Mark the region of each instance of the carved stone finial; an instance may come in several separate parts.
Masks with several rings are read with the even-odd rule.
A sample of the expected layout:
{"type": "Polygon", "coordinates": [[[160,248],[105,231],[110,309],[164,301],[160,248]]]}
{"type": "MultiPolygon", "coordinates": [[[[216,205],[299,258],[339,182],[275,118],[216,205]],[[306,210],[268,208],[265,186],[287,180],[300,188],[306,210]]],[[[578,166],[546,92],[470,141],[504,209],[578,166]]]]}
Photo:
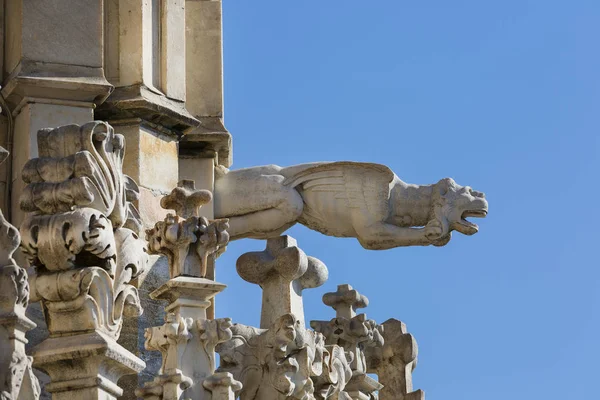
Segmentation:
{"type": "Polygon", "coordinates": [[[368,299],[356,291],[349,285],[339,285],[336,292],[328,293],[323,296],[323,302],[336,310],[336,318],[329,321],[311,321],[311,327],[324,335],[328,346],[340,346],[348,352],[350,367],[352,371],[352,377],[345,386],[344,391],[348,393],[352,399],[357,398],[367,398],[384,386],[367,375],[367,365],[365,357],[365,350],[369,348],[381,348],[384,343],[379,326],[372,320],[368,320],[365,314],[356,315],[355,309],[367,307],[368,299]]]}
{"type": "Polygon", "coordinates": [[[417,363],[418,348],[415,338],[408,332],[404,323],[395,319],[390,319],[379,326],[384,342],[383,347],[369,347],[364,351],[368,368],[368,372],[377,374],[380,382],[385,386],[379,393],[380,400],[424,400],[424,392],[420,390],[413,391],[412,373],[417,363]]]}
{"type": "Polygon", "coordinates": [[[356,309],[367,307],[369,303],[368,298],[352,288],[353,287],[347,284],[339,285],[336,292],[332,292],[326,293],[323,297],[323,303],[331,307],[336,310],[336,316],[351,319],[356,316],[356,309]]]}
{"type": "Polygon", "coordinates": [[[242,384],[238,381],[234,379],[232,374],[227,372],[220,372],[212,375],[203,381],[203,385],[206,389],[212,392],[212,400],[235,400],[235,392],[242,390],[242,384]]]}
{"type": "Polygon", "coordinates": [[[199,216],[199,209],[204,205],[208,203],[212,200],[212,193],[207,190],[196,190],[194,181],[188,180],[179,181],[178,187],[173,189],[170,194],[162,198],[160,204],[165,209],[170,209],[175,210],[176,214],[184,218],[197,217],[199,216]]]}
{"type": "Polygon", "coordinates": [[[260,328],[268,329],[280,316],[290,313],[294,314],[304,326],[304,314],[302,298],[302,290],[308,288],[315,288],[320,286],[327,280],[328,272],[326,267],[320,260],[306,255],[297,245],[296,240],[289,236],[283,236],[267,240],[267,248],[261,252],[252,252],[246,253],[239,257],[236,263],[238,273],[246,281],[260,285],[263,290],[263,297],[260,328]]]}
{"type": "Polygon", "coordinates": [[[210,256],[219,255],[225,248],[229,241],[228,226],[228,219],[221,219],[210,221],[204,217],[199,217],[199,208],[211,200],[212,194],[206,190],[195,190],[193,181],[181,181],[179,186],[161,200],[161,206],[166,209],[174,209],[178,215],[168,214],[164,220],[157,222],[153,228],[145,231],[151,254],[163,254],[168,258],[171,278],[183,275],[187,276],[206,277],[210,256]]]}

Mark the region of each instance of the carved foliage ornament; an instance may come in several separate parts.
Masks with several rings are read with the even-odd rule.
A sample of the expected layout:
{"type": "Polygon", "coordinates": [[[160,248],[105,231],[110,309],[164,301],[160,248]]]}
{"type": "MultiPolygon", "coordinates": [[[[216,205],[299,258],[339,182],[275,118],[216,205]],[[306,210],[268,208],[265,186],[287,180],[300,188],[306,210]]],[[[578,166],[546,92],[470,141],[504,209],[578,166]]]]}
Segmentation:
{"type": "Polygon", "coordinates": [[[161,200],[161,206],[166,209],[172,209],[176,211],[176,215],[168,214],[163,221],[157,222],[153,228],[145,231],[151,254],[164,254],[168,259],[171,278],[183,275],[206,278],[209,256],[217,256],[223,252],[229,240],[228,227],[228,219],[221,219],[210,221],[204,217],[199,217],[199,209],[213,198],[210,191],[194,189],[193,181],[182,181],[179,187],[175,188],[161,200]]]}
{"type": "Polygon", "coordinates": [[[53,129],[43,129],[38,132],[38,150],[40,156],[27,162],[22,175],[27,185],[21,197],[21,208],[29,213],[21,226],[22,247],[31,264],[36,267],[37,275],[32,278],[32,301],[42,300],[51,336],[63,332],[100,329],[114,338],[119,336],[123,314],[136,316],[142,313],[136,288],[129,283],[146,268],[147,252],[144,242],[138,237],[141,227],[138,213],[131,202],[138,198],[139,190],[134,181],[122,172],[125,144],[123,136],[115,133],[108,123],[97,121],[82,125],[68,125],[53,129]]]}
{"type": "MultiPolygon", "coordinates": [[[[27,397],[33,399],[39,398],[40,389],[38,381],[34,375],[31,367],[32,359],[25,354],[25,332],[35,327],[34,323],[27,318],[25,314],[29,299],[29,286],[25,269],[16,264],[13,255],[20,243],[20,236],[18,230],[5,219],[0,209],[0,400],[14,400],[27,397]]],[[[8,152],[0,146],[0,164],[7,158],[8,152]]]]}
{"type": "MultiPolygon", "coordinates": [[[[335,375],[339,369],[335,365],[325,347],[322,335],[304,328],[292,313],[281,316],[269,329],[260,329],[238,324],[232,325],[233,338],[217,347],[217,351],[222,359],[217,372],[228,372],[243,385],[239,395],[241,400],[276,399],[314,399],[315,388],[311,377],[323,375],[323,363],[329,364],[328,376],[331,381],[338,382],[339,378],[335,375]]],[[[327,392],[328,388],[322,389],[327,392]]]]}

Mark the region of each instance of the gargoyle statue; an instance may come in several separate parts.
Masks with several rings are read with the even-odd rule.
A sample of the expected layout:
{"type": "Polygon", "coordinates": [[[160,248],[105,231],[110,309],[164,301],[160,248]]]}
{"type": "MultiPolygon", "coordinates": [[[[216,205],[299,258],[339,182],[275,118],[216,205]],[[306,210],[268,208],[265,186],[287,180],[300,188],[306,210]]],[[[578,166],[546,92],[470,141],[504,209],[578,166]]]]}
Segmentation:
{"type": "Polygon", "coordinates": [[[404,183],[388,167],[379,164],[352,162],[317,162],[282,168],[275,165],[262,166],[230,171],[222,167],[218,170],[215,183],[215,217],[220,218],[229,218],[229,232],[232,240],[243,238],[265,239],[278,236],[297,222],[329,236],[344,237],[355,237],[365,249],[380,250],[403,246],[429,245],[442,246],[449,242],[453,229],[468,236],[478,232],[478,226],[466,220],[467,217],[483,217],[487,215],[488,205],[484,194],[458,184],[449,177],[431,185],[417,185],[404,183]]]}

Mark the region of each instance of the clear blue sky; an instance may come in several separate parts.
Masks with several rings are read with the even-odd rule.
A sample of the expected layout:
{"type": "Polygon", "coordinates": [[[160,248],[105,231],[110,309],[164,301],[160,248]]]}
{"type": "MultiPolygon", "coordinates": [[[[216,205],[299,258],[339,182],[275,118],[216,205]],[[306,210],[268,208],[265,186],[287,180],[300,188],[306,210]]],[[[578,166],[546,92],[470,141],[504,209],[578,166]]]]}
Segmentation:
{"type": "MultiPolygon", "coordinates": [[[[414,387],[424,389],[428,400],[599,399],[600,307],[599,229],[600,117],[600,2],[596,0],[411,1],[397,0],[361,1],[225,1],[224,5],[225,121],[234,139],[234,168],[274,163],[282,166],[311,161],[356,160],[388,164],[402,180],[413,183],[433,183],[446,175],[487,194],[490,204],[489,218],[477,221],[481,231],[471,238],[457,234],[445,248],[402,248],[378,252],[364,250],[354,239],[332,239],[298,225],[289,231],[306,253],[322,259],[330,269],[330,279],[323,287],[304,292],[307,319],[332,319],[333,311],[321,303],[321,296],[343,282],[351,284],[372,301],[366,315],[380,322],[392,317],[404,321],[419,343],[419,364],[414,374],[414,387]]],[[[260,288],[240,280],[235,271],[235,259],[245,251],[264,249],[264,242],[246,240],[233,243],[218,264],[218,279],[230,286],[218,299],[218,315],[232,317],[235,322],[258,325],[260,310],[260,288]]]]}

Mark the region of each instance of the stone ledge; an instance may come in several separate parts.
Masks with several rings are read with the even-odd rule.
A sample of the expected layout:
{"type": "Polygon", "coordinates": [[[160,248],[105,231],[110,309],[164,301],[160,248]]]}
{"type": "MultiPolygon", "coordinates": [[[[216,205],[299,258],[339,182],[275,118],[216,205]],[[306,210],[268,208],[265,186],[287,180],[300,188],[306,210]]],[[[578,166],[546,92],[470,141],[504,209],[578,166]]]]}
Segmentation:
{"type": "Polygon", "coordinates": [[[103,69],[99,68],[61,64],[41,62],[30,60],[22,60],[5,80],[2,90],[2,94],[16,115],[28,98],[37,99],[46,99],[51,102],[59,103],[62,101],[74,105],[78,103],[85,107],[91,107],[102,103],[113,90],[113,86],[105,79],[103,69]]]}
{"type": "Polygon", "coordinates": [[[218,164],[228,167],[232,164],[232,136],[224,126],[220,117],[199,117],[201,125],[187,132],[180,141],[179,158],[192,158],[213,157],[218,156],[218,164]]]}
{"type": "Polygon", "coordinates": [[[95,111],[95,119],[115,121],[121,119],[140,118],[153,124],[159,125],[180,135],[191,128],[199,126],[201,122],[189,113],[185,108],[185,103],[180,101],[174,100],[154,91],[142,84],[138,84],[130,86],[116,88],[104,103],[95,111]]]}

